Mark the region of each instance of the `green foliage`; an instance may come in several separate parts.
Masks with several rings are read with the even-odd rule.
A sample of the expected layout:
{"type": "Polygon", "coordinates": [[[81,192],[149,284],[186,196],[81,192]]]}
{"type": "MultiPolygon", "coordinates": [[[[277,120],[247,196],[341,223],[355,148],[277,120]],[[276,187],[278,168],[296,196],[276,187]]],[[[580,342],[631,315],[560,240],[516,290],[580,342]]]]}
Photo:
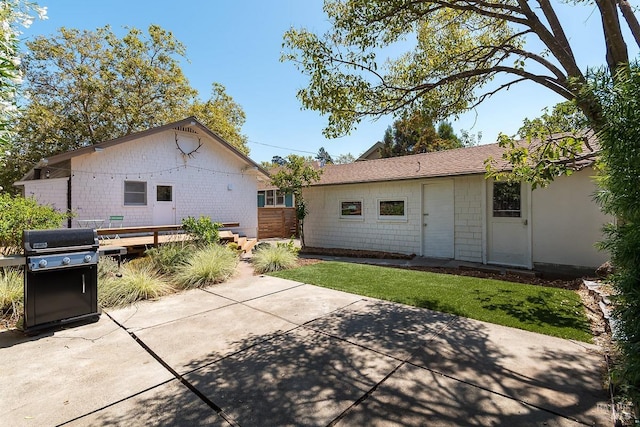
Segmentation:
{"type": "Polygon", "coordinates": [[[247,145],[247,137],[241,133],[241,129],[246,120],[246,116],[241,106],[233,100],[231,96],[227,94],[224,86],[219,83],[213,83],[210,99],[203,102],[197,99],[193,101],[192,105],[188,108],[188,112],[185,116],[195,116],[206,126],[236,148],[245,155],[249,155],[249,149],[247,145]]]}
{"type": "Polygon", "coordinates": [[[569,339],[590,342],[592,338],[587,318],[580,297],[575,291],[465,276],[460,276],[339,262],[322,262],[272,274],[275,276],[352,293],[449,313],[492,323],[569,339]]]}
{"type": "Polygon", "coordinates": [[[115,307],[128,305],[137,301],[157,298],[174,292],[173,288],[155,269],[152,263],[143,261],[141,262],[130,262],[124,263],[118,273],[114,273],[114,266],[112,261],[106,261],[101,259],[99,265],[103,263],[106,264],[101,267],[98,283],[98,301],[100,306],[105,307],[115,307]]]}
{"type": "Polygon", "coordinates": [[[193,253],[188,259],[185,264],[180,265],[175,274],[175,281],[183,288],[187,289],[206,286],[217,283],[223,282],[233,275],[239,262],[239,257],[237,252],[225,246],[216,244],[212,244],[201,249],[193,253]]]}
{"type": "Polygon", "coordinates": [[[330,154],[326,151],[324,147],[320,147],[320,148],[315,158],[318,161],[322,163],[320,164],[333,164],[334,162],[330,154]]]}
{"type": "Polygon", "coordinates": [[[594,73],[594,89],[603,106],[603,117],[606,124],[598,134],[601,147],[600,166],[602,171],[599,181],[601,189],[598,195],[598,199],[604,211],[617,219],[616,224],[610,224],[605,230],[606,239],[602,246],[610,252],[616,273],[612,280],[618,293],[615,315],[618,321],[619,331],[618,339],[624,354],[624,362],[619,375],[633,400],[640,406],[640,187],[640,96],[640,64],[634,63],[627,69],[619,71],[613,78],[603,71],[594,73]]]}
{"type": "Polygon", "coordinates": [[[192,236],[196,243],[206,245],[219,242],[219,228],[223,225],[220,223],[213,223],[210,217],[202,216],[198,219],[190,216],[182,220],[182,226],[185,232],[192,236]]]}
{"type": "Polygon", "coordinates": [[[341,154],[332,160],[334,164],[348,164],[353,163],[357,160],[356,159],[351,153],[347,153],[345,154],[341,154]]]}
{"type": "Polygon", "coordinates": [[[291,242],[291,247],[287,244],[279,244],[275,246],[264,246],[255,251],[251,260],[255,271],[260,274],[293,268],[297,266],[297,252],[291,242]]]}
{"type": "Polygon", "coordinates": [[[34,199],[30,198],[24,198],[20,196],[13,196],[6,194],[0,194],[0,211],[2,211],[0,218],[0,243],[1,253],[5,255],[15,253],[21,253],[23,230],[58,228],[61,226],[64,219],[68,218],[68,214],[56,212],[52,207],[38,205],[34,199]]]}
{"type": "MultiPolygon", "coordinates": [[[[515,1],[486,1],[326,0],[324,8],[331,29],[320,35],[305,29],[291,29],[284,34],[284,52],[280,60],[292,62],[308,79],[308,86],[300,90],[297,95],[304,108],[313,109],[329,118],[324,134],[333,137],[348,133],[363,119],[422,110],[430,110],[437,121],[469,110],[496,94],[524,81],[531,81],[569,100],[577,100],[581,109],[592,124],[600,121],[599,106],[593,96],[583,96],[580,91],[589,86],[583,72],[587,64],[578,64],[571,43],[593,34],[570,33],[573,27],[563,26],[555,11],[559,3],[571,3],[573,7],[593,8],[593,2],[537,2],[515,1]],[[534,38],[536,43],[524,43],[534,38]]],[[[591,13],[601,20],[605,40],[600,57],[613,72],[629,61],[626,39],[637,44],[640,36],[634,12],[627,1],[601,3],[591,13]],[[619,11],[627,22],[632,34],[623,31],[618,17],[619,11]]]]}
{"type": "Polygon", "coordinates": [[[159,272],[163,274],[174,274],[180,266],[183,265],[196,250],[196,247],[188,242],[173,242],[161,245],[156,248],[151,248],[145,251],[145,255],[149,258],[150,261],[159,272]]]}
{"type": "Polygon", "coordinates": [[[21,270],[16,268],[2,268],[0,271],[0,317],[7,319],[14,322],[18,320],[23,311],[23,274],[21,270]]]}
{"type": "Polygon", "coordinates": [[[245,154],[249,153],[246,137],[240,131],[246,119],[243,110],[225,91],[224,86],[213,82],[210,98],[205,101],[199,100],[197,91],[190,86],[180,67],[180,59],[185,57],[186,49],[170,32],[156,25],[150,25],[146,33],[133,27],[120,39],[107,25],[94,31],[60,28],[57,34],[48,37],[40,36],[25,43],[29,51],[24,60],[26,104],[16,127],[17,136],[7,158],[8,167],[0,169],[0,184],[7,190],[12,189],[11,184],[42,158],[88,145],[105,141],[195,115],[201,122],[245,154]]]}
{"type": "Polygon", "coordinates": [[[322,171],[314,168],[303,156],[291,155],[287,156],[287,164],[271,177],[272,184],[278,188],[283,194],[293,194],[295,198],[295,205],[297,218],[299,222],[300,231],[299,233],[303,247],[304,245],[304,219],[308,213],[305,201],[303,200],[302,190],[320,179],[322,171]]]}
{"type": "Polygon", "coordinates": [[[383,140],[383,146],[380,150],[380,154],[382,158],[401,156],[458,148],[462,147],[460,140],[456,137],[451,126],[448,122],[442,122],[436,130],[432,116],[428,113],[424,111],[414,111],[409,115],[405,115],[400,119],[396,120],[393,125],[386,130],[383,140]]]}

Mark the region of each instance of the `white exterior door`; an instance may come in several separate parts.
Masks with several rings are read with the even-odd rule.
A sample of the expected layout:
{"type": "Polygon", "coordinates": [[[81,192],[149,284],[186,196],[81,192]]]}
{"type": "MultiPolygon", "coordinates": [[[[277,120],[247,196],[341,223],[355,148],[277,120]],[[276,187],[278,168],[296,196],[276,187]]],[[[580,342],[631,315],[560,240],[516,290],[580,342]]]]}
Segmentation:
{"type": "Polygon", "coordinates": [[[488,221],[487,228],[487,262],[497,264],[531,268],[531,231],[529,217],[530,185],[523,183],[517,183],[495,182],[491,180],[487,182],[488,187],[487,196],[487,217],[488,221]]]}
{"type": "Polygon", "coordinates": [[[175,203],[174,186],[170,184],[157,184],[155,188],[153,211],[153,225],[174,225],[176,220],[175,215],[175,203]]]}
{"type": "Polygon", "coordinates": [[[446,258],[454,258],[454,185],[453,180],[445,180],[423,185],[423,219],[422,223],[423,237],[423,255],[427,257],[446,258]]]}

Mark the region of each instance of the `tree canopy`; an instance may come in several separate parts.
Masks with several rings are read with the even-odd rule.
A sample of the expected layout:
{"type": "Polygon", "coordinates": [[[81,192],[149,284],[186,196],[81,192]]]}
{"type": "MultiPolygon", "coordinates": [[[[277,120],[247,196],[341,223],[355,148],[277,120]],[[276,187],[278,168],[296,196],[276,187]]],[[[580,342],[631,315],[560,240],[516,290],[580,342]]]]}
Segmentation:
{"type": "MultiPolygon", "coordinates": [[[[285,33],[283,60],[292,61],[309,79],[309,85],[297,93],[303,106],[329,116],[325,134],[334,137],[347,133],[365,117],[377,118],[387,114],[422,109],[431,110],[436,121],[466,111],[497,93],[526,80],[534,82],[576,103],[595,129],[602,127],[601,108],[588,87],[585,64],[578,64],[570,41],[551,1],[504,0],[490,1],[326,0],[324,8],[332,28],[321,36],[305,29],[291,29],[285,33]],[[412,48],[395,58],[384,59],[384,49],[390,46],[399,46],[410,37],[416,37],[412,48]],[[492,80],[499,76],[503,78],[498,85],[491,85],[492,80]]],[[[602,57],[612,73],[629,62],[627,46],[621,24],[621,17],[625,20],[634,37],[633,42],[640,45],[640,26],[628,1],[624,0],[571,1],[575,7],[596,5],[606,42],[602,57]]]]}
{"type": "Polygon", "coordinates": [[[379,150],[382,158],[393,157],[459,148],[463,146],[460,140],[454,133],[450,123],[446,122],[441,122],[436,130],[433,120],[430,114],[422,111],[415,111],[410,114],[404,116],[400,119],[396,120],[385,132],[383,139],[383,147],[379,150]]]}
{"type": "MultiPolygon", "coordinates": [[[[19,86],[22,80],[22,71],[20,67],[21,60],[19,53],[18,39],[21,32],[20,27],[28,28],[33,20],[32,13],[37,14],[40,19],[46,19],[46,8],[42,8],[31,2],[19,0],[6,0],[0,3],[0,170],[6,170],[11,157],[11,146],[14,136],[14,126],[18,111],[16,102],[19,86]]],[[[3,191],[3,183],[0,181],[0,191],[3,191]]]]}
{"type": "Polygon", "coordinates": [[[171,33],[156,25],[151,25],[146,32],[130,27],[121,39],[108,26],[92,31],[62,28],[54,35],[49,37],[40,36],[26,43],[28,51],[23,62],[25,77],[23,90],[25,94],[23,112],[16,126],[17,136],[11,149],[12,161],[8,170],[3,171],[2,183],[9,185],[37,161],[44,157],[112,139],[194,115],[204,124],[244,153],[248,153],[247,138],[240,132],[245,120],[244,110],[227,94],[222,84],[213,83],[210,99],[203,101],[199,99],[197,91],[191,87],[180,67],[179,59],[185,57],[186,49],[171,33]]]}
{"type": "Polygon", "coordinates": [[[306,203],[303,197],[302,190],[310,185],[314,182],[319,180],[322,173],[322,169],[315,169],[306,157],[291,154],[287,156],[285,164],[271,177],[271,182],[275,186],[284,194],[293,194],[295,201],[296,216],[299,222],[299,234],[302,246],[305,247],[304,234],[304,220],[308,212],[306,203]]]}

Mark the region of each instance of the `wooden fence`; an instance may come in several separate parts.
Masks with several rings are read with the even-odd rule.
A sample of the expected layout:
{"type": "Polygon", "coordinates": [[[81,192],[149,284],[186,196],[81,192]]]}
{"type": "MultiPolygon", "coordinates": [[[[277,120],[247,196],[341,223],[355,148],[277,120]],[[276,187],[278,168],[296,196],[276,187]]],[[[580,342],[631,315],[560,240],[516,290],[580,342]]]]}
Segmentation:
{"type": "Polygon", "coordinates": [[[297,227],[297,222],[295,212],[295,208],[258,208],[258,239],[273,238],[289,238],[293,235],[296,235],[297,227]]]}

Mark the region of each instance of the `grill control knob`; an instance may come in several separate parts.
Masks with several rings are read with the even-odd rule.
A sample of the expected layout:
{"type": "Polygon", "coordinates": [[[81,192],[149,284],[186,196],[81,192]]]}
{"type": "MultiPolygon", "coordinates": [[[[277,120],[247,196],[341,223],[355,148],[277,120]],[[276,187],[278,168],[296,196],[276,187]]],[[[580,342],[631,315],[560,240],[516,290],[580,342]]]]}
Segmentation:
{"type": "Polygon", "coordinates": [[[46,261],[48,260],[43,259],[39,261],[38,266],[41,268],[43,268],[47,267],[48,262],[46,261]]]}
{"type": "Polygon", "coordinates": [[[85,255],[84,258],[84,262],[87,263],[91,262],[92,260],[92,256],[90,255],[85,255]]]}
{"type": "Polygon", "coordinates": [[[62,264],[65,265],[69,265],[71,261],[69,257],[64,257],[62,260],[62,264]]]}

